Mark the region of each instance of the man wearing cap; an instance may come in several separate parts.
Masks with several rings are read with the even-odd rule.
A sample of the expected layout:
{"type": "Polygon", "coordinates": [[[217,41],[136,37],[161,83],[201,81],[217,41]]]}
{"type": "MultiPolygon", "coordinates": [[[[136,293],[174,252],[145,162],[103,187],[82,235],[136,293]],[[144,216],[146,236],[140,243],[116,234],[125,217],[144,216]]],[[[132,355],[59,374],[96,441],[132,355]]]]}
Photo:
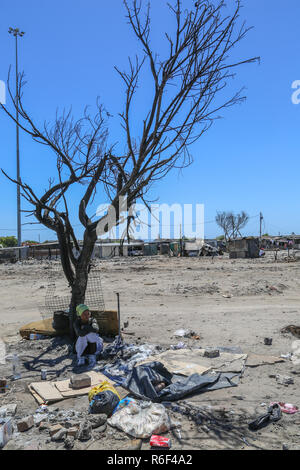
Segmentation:
{"type": "Polygon", "coordinates": [[[96,363],[96,353],[102,352],[103,344],[102,340],[99,336],[99,327],[96,319],[92,318],[88,307],[83,304],[79,304],[76,308],[77,317],[74,323],[74,329],[76,334],[78,338],[76,342],[75,349],[76,349],[78,362],[77,363],[78,366],[84,365],[86,357],[88,358],[88,362],[90,366],[94,366],[96,363]]]}

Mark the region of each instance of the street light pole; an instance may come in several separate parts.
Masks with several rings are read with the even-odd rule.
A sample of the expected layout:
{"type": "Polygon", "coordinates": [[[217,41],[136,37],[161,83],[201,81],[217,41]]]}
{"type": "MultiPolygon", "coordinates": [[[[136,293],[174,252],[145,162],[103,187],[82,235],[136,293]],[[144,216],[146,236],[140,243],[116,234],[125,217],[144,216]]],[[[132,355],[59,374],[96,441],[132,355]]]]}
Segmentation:
{"type": "MultiPolygon", "coordinates": [[[[22,37],[25,33],[21,31],[17,28],[13,29],[14,28],[9,28],[9,34],[12,34],[15,38],[15,43],[16,77],[16,157],[17,177],[17,181],[20,182],[20,163],[19,140],[19,112],[18,108],[19,104],[19,98],[18,75],[18,37],[22,37]]],[[[22,242],[21,233],[21,201],[20,186],[21,185],[17,184],[17,231],[18,247],[20,247],[22,242]]]]}

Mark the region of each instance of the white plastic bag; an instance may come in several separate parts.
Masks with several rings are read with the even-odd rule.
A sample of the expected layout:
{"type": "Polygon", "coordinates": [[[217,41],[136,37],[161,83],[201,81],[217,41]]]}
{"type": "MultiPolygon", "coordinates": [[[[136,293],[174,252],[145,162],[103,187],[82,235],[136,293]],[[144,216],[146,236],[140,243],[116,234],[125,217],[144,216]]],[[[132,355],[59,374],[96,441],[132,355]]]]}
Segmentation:
{"type": "Polygon", "coordinates": [[[291,359],[294,365],[299,365],[300,363],[300,340],[297,340],[292,343],[292,348],[293,354],[292,352],[292,357],[291,359]]]}
{"type": "Polygon", "coordinates": [[[134,402],[136,403],[131,403],[117,412],[108,420],[108,424],[126,433],[127,434],[136,438],[149,438],[153,434],[160,434],[167,431],[172,427],[172,423],[164,406],[162,405],[149,402],[134,402]]]}

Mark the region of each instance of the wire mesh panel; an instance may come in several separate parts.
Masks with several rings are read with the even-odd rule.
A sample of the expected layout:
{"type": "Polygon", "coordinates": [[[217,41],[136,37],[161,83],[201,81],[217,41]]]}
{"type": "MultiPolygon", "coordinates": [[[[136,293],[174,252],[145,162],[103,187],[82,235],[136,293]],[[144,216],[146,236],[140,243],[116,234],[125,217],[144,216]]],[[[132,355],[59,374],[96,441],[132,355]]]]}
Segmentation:
{"type": "MultiPolygon", "coordinates": [[[[48,265],[48,276],[46,292],[44,303],[39,307],[42,318],[51,317],[55,311],[62,311],[69,310],[69,307],[71,299],[71,290],[64,275],[62,267],[60,263],[53,262],[48,265]]],[[[95,310],[101,312],[105,310],[104,300],[101,282],[100,270],[96,265],[92,265],[89,274],[85,298],[85,302],[91,310],[95,310]]]]}

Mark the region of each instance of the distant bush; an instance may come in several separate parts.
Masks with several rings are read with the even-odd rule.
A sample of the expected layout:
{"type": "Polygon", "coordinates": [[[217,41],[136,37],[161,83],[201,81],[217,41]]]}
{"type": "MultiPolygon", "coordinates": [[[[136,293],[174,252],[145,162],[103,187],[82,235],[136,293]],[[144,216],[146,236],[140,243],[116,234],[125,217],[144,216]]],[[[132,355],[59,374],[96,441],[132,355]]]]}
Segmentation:
{"type": "Polygon", "coordinates": [[[5,237],[0,237],[0,246],[1,244],[3,248],[14,247],[18,246],[18,242],[16,238],[17,237],[11,236],[7,236],[5,237]]]}

